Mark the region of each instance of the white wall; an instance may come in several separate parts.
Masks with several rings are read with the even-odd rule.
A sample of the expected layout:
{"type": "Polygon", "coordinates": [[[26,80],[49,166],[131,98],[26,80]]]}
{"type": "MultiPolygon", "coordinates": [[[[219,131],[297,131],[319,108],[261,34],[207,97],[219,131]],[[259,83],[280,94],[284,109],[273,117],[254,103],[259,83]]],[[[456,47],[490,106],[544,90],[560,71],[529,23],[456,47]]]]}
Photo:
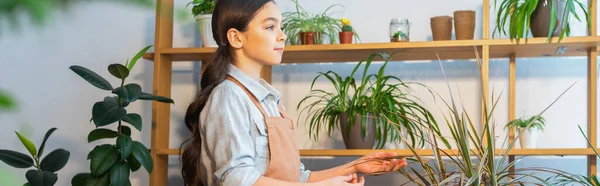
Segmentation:
{"type": "MultiPolygon", "coordinates": [[[[70,178],[77,173],[89,170],[89,161],[85,160],[86,154],[98,143],[88,144],[85,137],[94,127],[89,121],[92,104],[108,94],[91,86],[68,69],[70,65],[79,64],[99,72],[113,83],[118,83],[106,72],[106,65],[113,63],[122,63],[146,45],[154,44],[154,11],[99,3],[78,6],[65,16],[57,16],[55,20],[40,32],[35,27],[27,26],[21,34],[9,34],[3,31],[0,37],[0,76],[0,86],[14,94],[19,104],[19,110],[11,113],[3,113],[0,117],[4,130],[0,130],[0,147],[24,151],[13,131],[24,131],[37,145],[48,128],[55,127],[59,128],[50,140],[47,149],[64,148],[71,151],[71,159],[66,168],[59,173],[59,185],[70,185],[70,178]]],[[[586,83],[586,58],[537,58],[533,59],[519,59],[517,63],[517,117],[538,113],[574,81],[578,83],[544,115],[547,119],[547,131],[540,136],[539,147],[544,148],[585,148],[585,142],[578,130],[577,124],[586,129],[586,83]]],[[[388,24],[391,17],[407,17],[412,21],[411,41],[432,40],[428,18],[439,15],[451,15],[454,10],[470,9],[477,11],[476,38],[481,38],[481,25],[482,3],[478,0],[459,0],[450,2],[437,0],[415,1],[381,0],[377,1],[341,0],[301,0],[303,7],[314,14],[322,11],[331,4],[343,4],[346,10],[337,9],[333,16],[344,16],[351,19],[363,42],[388,42],[388,24]]],[[[273,67],[273,85],[283,93],[283,102],[287,108],[295,108],[300,99],[309,91],[310,82],[317,72],[333,69],[343,75],[349,74],[355,63],[287,64],[273,67]]],[[[174,65],[172,97],[175,101],[172,111],[170,147],[176,149],[188,133],[182,122],[187,105],[195,94],[198,78],[193,75],[198,63],[182,62],[174,65]]],[[[477,64],[471,60],[444,61],[444,67],[455,95],[460,91],[462,103],[474,120],[479,120],[480,103],[477,64]]],[[[391,63],[386,72],[408,81],[417,81],[428,85],[448,99],[449,94],[438,61],[409,61],[391,63]]],[[[490,92],[493,87],[496,93],[502,92],[496,114],[498,136],[504,137],[503,124],[507,122],[508,96],[508,60],[500,59],[490,62],[490,92]]],[[[577,173],[585,173],[585,157],[531,157],[518,166],[545,165],[549,162],[562,162],[552,167],[577,173]]],[[[196,25],[190,18],[174,25],[174,47],[193,47],[200,46],[196,25]]],[[[318,143],[309,139],[305,130],[297,130],[297,141],[300,147],[315,149],[344,148],[340,136],[329,140],[324,134],[318,143]]],[[[140,113],[144,120],[144,127],[141,134],[134,131],[134,138],[150,146],[150,131],[151,107],[149,103],[140,102],[130,106],[128,111],[140,113]]],[[[142,85],[144,91],[150,92],[152,88],[152,62],[140,61],[131,76],[133,81],[142,85]]],[[[302,159],[309,169],[317,170],[341,164],[357,157],[328,157],[308,158],[302,159]]],[[[0,184],[15,185],[23,183],[25,170],[14,170],[0,163],[0,184]]],[[[367,185],[399,185],[404,179],[394,174],[367,178],[367,185]]],[[[170,171],[170,185],[180,185],[178,156],[171,156],[170,171]]],[[[148,185],[147,173],[140,171],[132,176],[132,184],[137,185],[148,185]]],[[[278,0],[277,4],[284,11],[293,11],[293,4],[286,0],[278,0]]],[[[434,111],[440,110],[441,103],[424,98],[428,107],[434,111]]],[[[584,35],[582,24],[573,24],[573,35],[584,35]]],[[[176,0],[177,8],[185,8],[186,0],[176,0]]],[[[288,109],[291,117],[298,118],[295,109],[288,109]]],[[[325,81],[319,81],[318,87],[329,88],[325,81]]],[[[372,72],[380,68],[378,63],[371,68],[372,72]]],[[[436,117],[441,118],[438,111],[436,117]]]]}

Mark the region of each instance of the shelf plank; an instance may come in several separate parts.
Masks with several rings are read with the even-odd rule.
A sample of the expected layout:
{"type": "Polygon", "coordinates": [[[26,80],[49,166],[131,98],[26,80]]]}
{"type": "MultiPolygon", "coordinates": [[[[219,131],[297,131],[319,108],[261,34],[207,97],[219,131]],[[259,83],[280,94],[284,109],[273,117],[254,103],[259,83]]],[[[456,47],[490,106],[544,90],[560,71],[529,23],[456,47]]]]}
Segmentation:
{"type": "MultiPolygon", "coordinates": [[[[394,61],[411,60],[437,60],[437,54],[442,60],[451,59],[475,59],[475,48],[481,53],[482,46],[490,46],[490,58],[507,58],[514,53],[517,58],[529,57],[574,56],[586,56],[588,48],[597,46],[600,41],[600,37],[596,36],[578,36],[576,37],[565,37],[561,42],[557,44],[558,38],[553,38],[550,43],[546,43],[546,38],[535,38],[523,39],[518,42],[507,39],[456,40],[444,41],[418,41],[414,42],[380,43],[338,44],[308,45],[296,45],[286,46],[283,58],[282,63],[305,63],[328,62],[352,62],[366,59],[370,54],[381,52],[397,52],[392,59],[394,61]],[[556,54],[558,47],[566,47],[564,54],[556,54]]],[[[172,56],[173,61],[200,61],[209,59],[216,48],[166,48],[161,50],[161,54],[172,56]]],[[[146,53],[143,57],[150,60],[154,59],[154,53],[146,53]]]]}
{"type": "MultiPolygon", "coordinates": [[[[332,149],[322,149],[324,150],[316,149],[304,150],[300,150],[300,155],[303,156],[362,156],[371,153],[380,151],[385,152],[396,152],[400,156],[413,156],[413,153],[408,149],[402,149],[392,150],[388,149],[372,150],[369,149],[365,150],[332,149]]],[[[528,156],[544,156],[555,155],[559,156],[564,155],[595,155],[593,149],[589,148],[561,148],[557,149],[512,149],[509,153],[509,155],[528,156]]],[[[179,155],[179,149],[164,149],[158,151],[158,154],[169,155],[179,155]]],[[[429,149],[420,149],[416,152],[424,156],[433,156],[433,151],[429,149]]],[[[458,152],[456,149],[445,150],[449,155],[458,154],[458,152]]],[[[498,149],[497,152],[501,152],[498,149]]]]}

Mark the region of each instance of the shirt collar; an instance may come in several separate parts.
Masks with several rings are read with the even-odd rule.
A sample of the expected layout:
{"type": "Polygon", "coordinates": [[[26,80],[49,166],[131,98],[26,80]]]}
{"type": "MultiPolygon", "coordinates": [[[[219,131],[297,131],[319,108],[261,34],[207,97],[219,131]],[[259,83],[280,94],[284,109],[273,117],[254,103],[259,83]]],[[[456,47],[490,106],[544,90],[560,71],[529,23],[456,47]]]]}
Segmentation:
{"type": "Polygon", "coordinates": [[[259,101],[263,100],[269,95],[275,96],[276,100],[279,101],[280,97],[280,92],[278,91],[267,82],[261,78],[259,82],[258,82],[247,75],[240,69],[233,64],[229,64],[230,69],[228,74],[234,78],[238,81],[245,87],[249,90],[249,92],[255,96],[259,101]]]}

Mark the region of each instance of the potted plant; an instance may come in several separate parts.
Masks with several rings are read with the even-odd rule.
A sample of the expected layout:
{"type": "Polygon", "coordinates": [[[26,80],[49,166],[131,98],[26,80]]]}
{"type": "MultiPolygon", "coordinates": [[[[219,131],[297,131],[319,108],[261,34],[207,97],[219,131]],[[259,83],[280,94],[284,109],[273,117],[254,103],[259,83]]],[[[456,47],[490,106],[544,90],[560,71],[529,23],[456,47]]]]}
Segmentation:
{"type": "Polygon", "coordinates": [[[136,172],[142,165],[149,174],[153,169],[153,162],[148,149],[145,145],[131,138],[132,131],[129,125],[141,132],[142,127],[142,117],[136,113],[128,113],[126,107],[138,100],[153,100],[165,103],[173,103],[172,99],[143,92],[140,85],[133,83],[125,84],[125,81],[136,62],[151,46],[151,44],[140,51],[129,61],[124,64],[110,64],[107,69],[112,75],[120,80],[120,86],[114,87],[105,79],[93,71],[81,66],[74,65],[69,68],[75,73],[95,87],[113,94],[112,96],[107,96],[93,105],[91,112],[92,116],[91,120],[95,124],[95,129],[88,134],[87,141],[91,143],[101,139],[116,139],[111,143],[96,145],[94,149],[89,153],[87,157],[90,161],[90,172],[77,174],[73,177],[71,182],[73,186],[88,185],[131,185],[129,181],[130,171],[136,172]],[[115,127],[112,129],[107,127],[115,127]]]}
{"type": "Polygon", "coordinates": [[[536,148],[538,139],[539,132],[543,131],[545,124],[545,119],[540,115],[537,115],[525,118],[520,118],[509,122],[505,127],[509,129],[515,129],[518,133],[519,140],[520,142],[521,148],[536,148]]]}
{"type": "Polygon", "coordinates": [[[349,44],[353,43],[353,36],[356,36],[356,39],[358,39],[358,36],[354,33],[356,33],[352,26],[351,27],[351,22],[349,19],[345,18],[341,18],[340,21],[340,22],[342,25],[341,32],[339,32],[339,36],[340,44],[349,44]]]}
{"type": "MultiPolygon", "coordinates": [[[[500,0],[500,5],[498,7],[496,26],[493,36],[496,31],[502,34],[506,35],[508,25],[508,35],[511,40],[516,39],[518,43],[521,38],[528,38],[530,28],[533,37],[547,37],[547,43],[554,36],[559,36],[559,43],[565,35],[570,36],[570,26],[569,22],[572,14],[577,20],[581,21],[580,16],[576,12],[576,8],[581,8],[585,16],[588,28],[590,24],[590,13],[579,0],[500,0]],[[561,4],[556,2],[561,1],[561,4]]],[[[494,0],[494,6],[496,6],[498,0],[494,0]]]]}
{"type": "Polygon", "coordinates": [[[408,38],[405,33],[401,31],[398,31],[394,33],[392,37],[391,42],[407,42],[408,40],[408,38]]]}
{"type": "Polygon", "coordinates": [[[422,147],[425,143],[415,137],[424,133],[419,124],[427,122],[431,119],[429,113],[423,106],[419,104],[407,82],[403,82],[397,77],[384,75],[385,68],[392,55],[385,58],[383,52],[369,56],[367,60],[361,60],[354,68],[350,75],[346,77],[342,77],[334,71],[322,72],[314,78],[309,94],[298,103],[297,110],[306,102],[306,106],[298,114],[309,113],[305,121],[309,121],[309,135],[316,140],[322,128],[330,137],[334,129],[340,128],[347,149],[363,149],[382,148],[390,140],[399,140],[401,132],[393,132],[395,127],[390,123],[396,123],[402,126],[413,145],[422,147]],[[315,82],[321,77],[326,78],[335,87],[335,91],[330,92],[314,88],[315,82]],[[386,61],[376,74],[367,74],[368,68],[377,56],[386,61]],[[363,76],[359,79],[355,79],[353,74],[364,64],[363,76]]]}
{"type": "Polygon", "coordinates": [[[200,37],[202,42],[202,47],[218,47],[217,43],[214,39],[212,33],[212,15],[217,0],[194,0],[187,5],[193,5],[192,9],[192,14],[198,22],[199,26],[200,37]]]}
{"type": "Polygon", "coordinates": [[[31,169],[26,172],[25,176],[28,182],[23,185],[30,186],[52,186],[57,182],[58,178],[57,172],[61,170],[67,163],[70,156],[70,152],[61,148],[55,150],[42,157],[46,143],[51,134],[57,129],[55,128],[51,128],[46,133],[41,144],[37,150],[36,147],[30,140],[20,133],[15,131],[17,136],[31,156],[29,156],[20,152],[4,149],[0,149],[0,160],[10,166],[16,168],[27,169],[33,167],[36,169],[31,169]]]}
{"type": "Polygon", "coordinates": [[[328,11],[335,6],[342,6],[340,5],[331,5],[323,12],[319,14],[311,15],[304,10],[296,0],[292,0],[296,3],[296,12],[283,12],[283,25],[284,31],[288,37],[287,43],[292,45],[303,44],[323,44],[323,37],[326,36],[329,38],[329,43],[332,44],[336,42],[336,39],[342,27],[338,20],[333,18],[328,15],[328,11]]]}

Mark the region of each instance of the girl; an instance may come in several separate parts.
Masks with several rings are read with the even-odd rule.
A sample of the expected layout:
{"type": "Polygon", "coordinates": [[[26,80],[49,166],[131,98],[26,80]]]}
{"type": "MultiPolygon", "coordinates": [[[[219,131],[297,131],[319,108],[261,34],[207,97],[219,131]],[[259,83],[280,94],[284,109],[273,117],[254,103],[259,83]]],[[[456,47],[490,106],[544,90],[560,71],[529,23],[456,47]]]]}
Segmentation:
{"type": "Polygon", "coordinates": [[[201,81],[201,89],[194,102],[189,105],[185,118],[186,125],[193,134],[182,155],[182,175],[186,185],[224,185],[228,186],[257,185],[364,185],[364,177],[357,178],[356,173],[369,173],[395,171],[406,165],[405,159],[385,161],[369,161],[365,163],[356,163],[362,160],[379,157],[395,157],[396,153],[374,153],[365,156],[356,161],[330,169],[312,172],[305,169],[300,160],[299,151],[294,141],[294,125],[291,119],[287,117],[286,110],[279,104],[280,93],[259,76],[263,65],[276,65],[281,62],[286,36],[282,30],[282,15],[275,3],[271,0],[218,0],[213,13],[212,22],[213,37],[220,44],[203,73],[201,81]]]}

